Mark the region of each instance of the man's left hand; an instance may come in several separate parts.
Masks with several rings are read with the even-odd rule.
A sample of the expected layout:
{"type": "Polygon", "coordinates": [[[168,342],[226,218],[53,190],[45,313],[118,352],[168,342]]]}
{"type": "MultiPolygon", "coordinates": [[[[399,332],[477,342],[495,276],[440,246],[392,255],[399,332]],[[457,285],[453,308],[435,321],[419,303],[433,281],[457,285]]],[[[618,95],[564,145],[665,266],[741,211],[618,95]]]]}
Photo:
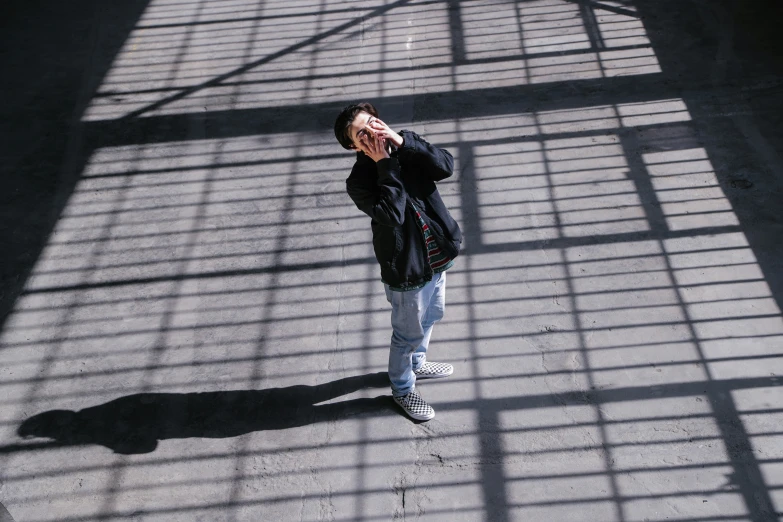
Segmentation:
{"type": "Polygon", "coordinates": [[[394,146],[398,148],[403,145],[403,138],[397,133],[390,129],[390,127],[380,119],[376,118],[371,121],[369,125],[376,133],[380,137],[395,145],[394,146]]]}

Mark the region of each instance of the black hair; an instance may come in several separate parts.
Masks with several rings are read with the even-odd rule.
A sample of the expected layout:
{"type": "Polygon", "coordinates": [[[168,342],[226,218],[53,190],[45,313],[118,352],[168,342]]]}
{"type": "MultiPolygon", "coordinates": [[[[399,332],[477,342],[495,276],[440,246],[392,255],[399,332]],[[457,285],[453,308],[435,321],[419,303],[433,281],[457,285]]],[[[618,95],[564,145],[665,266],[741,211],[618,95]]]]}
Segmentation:
{"type": "Polygon", "coordinates": [[[335,122],[334,130],[337,140],[343,148],[350,150],[355,149],[350,133],[351,124],[359,113],[365,112],[376,118],[379,117],[376,109],[370,102],[362,102],[356,104],[350,105],[342,109],[335,122]]]}

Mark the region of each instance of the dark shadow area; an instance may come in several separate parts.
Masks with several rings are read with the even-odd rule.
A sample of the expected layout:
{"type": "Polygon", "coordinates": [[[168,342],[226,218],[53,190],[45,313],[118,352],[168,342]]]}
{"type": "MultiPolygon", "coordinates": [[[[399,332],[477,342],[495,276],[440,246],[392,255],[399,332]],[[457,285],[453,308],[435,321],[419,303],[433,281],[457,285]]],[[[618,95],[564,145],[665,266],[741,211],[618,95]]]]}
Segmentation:
{"type": "Polygon", "coordinates": [[[120,2],[103,2],[96,0],[53,2],[18,0],[4,3],[0,26],[0,68],[3,72],[3,89],[0,101],[0,239],[0,328],[11,310],[82,172],[87,149],[83,147],[81,116],[117,54],[148,4],[148,0],[132,0],[120,2]]]}
{"type": "MultiPolygon", "coordinates": [[[[688,9],[682,9],[679,2],[637,1],[641,18],[666,78],[683,88],[682,97],[691,116],[695,136],[707,153],[721,187],[739,222],[739,226],[750,247],[779,308],[783,308],[783,216],[780,205],[783,192],[783,132],[780,125],[783,94],[783,44],[778,26],[771,22],[783,16],[783,4],[773,0],[750,2],[731,0],[715,3],[691,1],[688,9]]],[[[734,470],[731,479],[743,496],[751,521],[778,520],[775,505],[730,390],[710,381],[705,388],[734,470]]],[[[667,145],[668,149],[677,149],[678,145],[667,145]]],[[[774,378],[770,385],[778,384],[774,378]]]]}
{"type": "Polygon", "coordinates": [[[25,438],[42,437],[53,439],[56,446],[99,444],[121,454],[149,453],[155,450],[159,440],[197,437],[206,438],[228,438],[258,431],[287,429],[360,415],[390,413],[395,406],[388,396],[357,399],[317,406],[322,402],[366,388],[388,387],[388,376],[385,371],[337,380],[315,386],[299,385],[282,388],[177,394],[173,393],[144,393],[125,396],[106,403],[77,411],[65,410],[52,410],[40,413],[26,420],[17,430],[18,435],[25,438]]]}
{"type": "Polygon", "coordinates": [[[0,522],[14,522],[14,520],[10,514],[4,506],[0,502],[0,522]]]}
{"type": "Polygon", "coordinates": [[[783,16],[783,4],[775,0],[744,1],[740,0],[724,0],[720,2],[691,1],[686,4],[674,1],[641,0],[635,3],[662,69],[666,85],[676,85],[692,117],[692,125],[707,152],[723,190],[739,220],[742,233],[746,236],[779,307],[783,308],[783,216],[780,203],[783,192],[783,124],[783,40],[777,23],[783,16]]]}

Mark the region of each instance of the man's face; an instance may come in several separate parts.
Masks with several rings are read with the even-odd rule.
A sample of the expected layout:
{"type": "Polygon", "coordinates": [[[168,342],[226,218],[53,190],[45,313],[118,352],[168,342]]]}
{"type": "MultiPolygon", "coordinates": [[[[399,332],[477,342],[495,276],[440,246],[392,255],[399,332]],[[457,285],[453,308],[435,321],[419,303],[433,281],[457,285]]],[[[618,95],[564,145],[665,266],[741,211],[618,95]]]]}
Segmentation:
{"type": "Polygon", "coordinates": [[[350,136],[354,146],[357,150],[362,148],[361,141],[364,137],[371,138],[374,133],[372,129],[369,127],[370,123],[376,119],[367,112],[361,111],[354,119],[351,125],[350,132],[350,136]]]}

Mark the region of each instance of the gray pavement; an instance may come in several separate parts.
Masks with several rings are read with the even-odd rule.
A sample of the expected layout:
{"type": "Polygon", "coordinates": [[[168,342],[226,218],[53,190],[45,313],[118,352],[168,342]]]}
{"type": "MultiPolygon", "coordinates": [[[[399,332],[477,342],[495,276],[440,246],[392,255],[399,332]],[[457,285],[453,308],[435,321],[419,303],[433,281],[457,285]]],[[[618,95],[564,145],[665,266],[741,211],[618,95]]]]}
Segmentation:
{"type": "Polygon", "coordinates": [[[565,0],[266,0],[134,0],[113,3],[89,0],[72,3],[11,2],[0,25],[3,74],[0,198],[0,521],[484,520],[494,521],[770,521],[783,512],[783,315],[783,214],[783,92],[779,4],[773,1],[565,0]],[[354,207],[343,188],[353,157],[338,147],[330,129],[340,107],[358,100],[373,101],[393,128],[410,128],[455,154],[457,172],[439,188],[466,235],[464,250],[448,276],[447,318],[435,328],[430,359],[455,364],[452,378],[419,385],[437,415],[430,423],[411,422],[391,403],[385,373],[390,333],[389,312],[370,243],[369,219],[354,207]]]}

